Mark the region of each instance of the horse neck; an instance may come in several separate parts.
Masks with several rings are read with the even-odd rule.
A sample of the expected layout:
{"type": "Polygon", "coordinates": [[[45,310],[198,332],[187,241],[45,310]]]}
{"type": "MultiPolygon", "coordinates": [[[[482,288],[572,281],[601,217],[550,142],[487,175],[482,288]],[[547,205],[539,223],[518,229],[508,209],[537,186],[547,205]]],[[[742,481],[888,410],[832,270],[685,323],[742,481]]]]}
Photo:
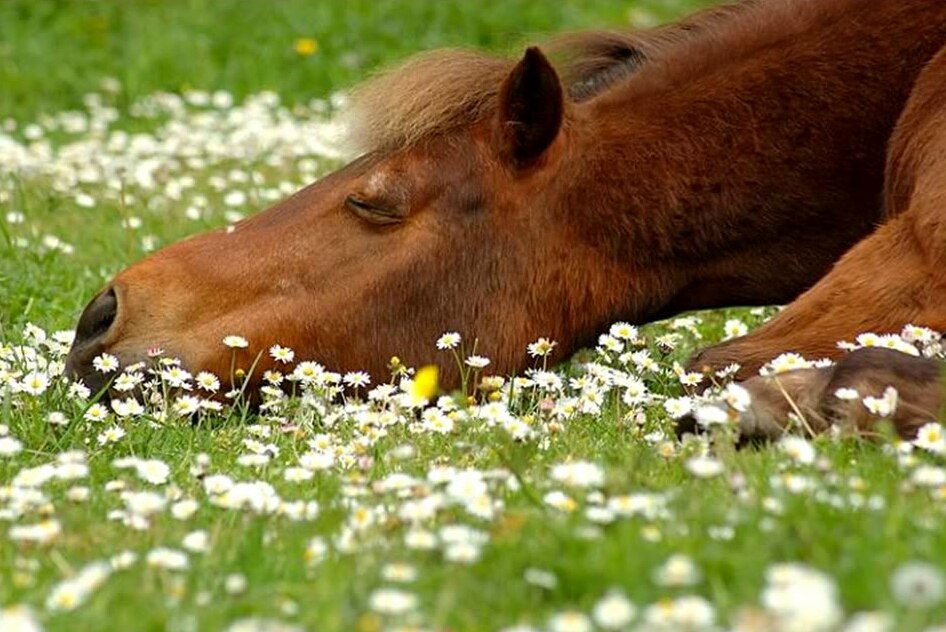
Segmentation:
{"type": "Polygon", "coordinates": [[[917,74],[946,39],[946,3],[941,0],[876,0],[856,2],[839,0],[833,14],[824,2],[786,38],[766,22],[764,12],[686,51],[685,47],[618,87],[577,108],[572,154],[578,166],[564,197],[566,207],[580,214],[589,237],[637,270],[678,279],[663,301],[663,311],[741,303],[784,303],[819,278],[846,249],[867,233],[878,219],[885,145],[917,74]]]}

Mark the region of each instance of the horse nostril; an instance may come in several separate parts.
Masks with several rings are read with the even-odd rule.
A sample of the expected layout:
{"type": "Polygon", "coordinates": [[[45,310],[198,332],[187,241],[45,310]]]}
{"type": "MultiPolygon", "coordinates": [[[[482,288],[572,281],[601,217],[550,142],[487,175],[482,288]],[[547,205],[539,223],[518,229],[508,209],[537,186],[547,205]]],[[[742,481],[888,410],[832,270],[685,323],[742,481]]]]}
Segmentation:
{"type": "Polygon", "coordinates": [[[93,300],[85,309],[80,317],[76,331],[76,343],[88,342],[104,336],[115,320],[117,313],[117,297],[114,289],[110,287],[93,300]]]}

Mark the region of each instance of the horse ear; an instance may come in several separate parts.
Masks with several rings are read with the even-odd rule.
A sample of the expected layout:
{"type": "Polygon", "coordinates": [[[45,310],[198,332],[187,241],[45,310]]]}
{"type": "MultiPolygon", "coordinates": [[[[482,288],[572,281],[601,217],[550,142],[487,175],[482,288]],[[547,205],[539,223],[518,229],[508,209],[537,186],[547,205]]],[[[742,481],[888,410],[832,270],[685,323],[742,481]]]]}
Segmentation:
{"type": "Polygon", "coordinates": [[[562,125],[564,108],[564,98],[562,86],[557,73],[543,53],[536,47],[530,47],[503,83],[499,97],[499,135],[502,152],[518,164],[526,164],[541,156],[556,138],[562,125]]]}

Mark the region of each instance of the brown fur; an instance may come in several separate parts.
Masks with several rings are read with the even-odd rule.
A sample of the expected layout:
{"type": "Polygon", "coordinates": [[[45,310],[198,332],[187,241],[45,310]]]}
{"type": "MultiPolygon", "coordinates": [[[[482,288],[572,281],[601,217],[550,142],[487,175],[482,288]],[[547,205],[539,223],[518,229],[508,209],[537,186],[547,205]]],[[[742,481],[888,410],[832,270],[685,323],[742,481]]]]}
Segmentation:
{"type": "MultiPolygon", "coordinates": [[[[106,349],[131,362],[150,345],[161,345],[193,367],[227,375],[231,354],[217,342],[226,334],[243,333],[252,343],[236,360],[247,367],[274,342],[294,347],[300,358],[316,358],[337,369],[365,369],[382,376],[388,356],[397,354],[412,364],[447,361],[432,348],[441,332],[456,329],[493,360],[492,370],[505,374],[525,367],[524,345],[542,335],[557,339],[559,359],[587,342],[613,320],[643,321],[684,309],[788,301],[815,283],[851,245],[866,236],[881,219],[885,147],[920,70],[946,42],[946,4],[938,0],[761,0],[710,12],[675,27],[629,37],[624,45],[614,35],[588,35],[557,71],[535,50],[516,63],[469,53],[433,53],[361,89],[357,131],[370,151],[357,161],[228,232],[207,233],[169,247],[120,273],[111,285],[118,299],[114,322],[101,326],[101,298],[93,302],[79,329],[94,333],[77,340],[69,361],[70,371],[87,376],[92,356],[106,349]],[[386,225],[373,222],[371,208],[382,208],[386,225]],[[564,97],[583,81],[576,99],[564,97]],[[626,55],[640,50],[643,61],[626,55]]],[[[896,284],[881,292],[927,313],[918,293],[939,283],[921,263],[940,224],[926,222],[891,226],[903,239],[876,253],[855,249],[834,271],[864,265],[874,277],[885,256],[903,258],[896,284]]],[[[759,335],[764,344],[732,344],[734,360],[770,357],[810,339],[819,350],[823,334],[797,337],[777,320],[759,335]]],[[[837,321],[865,325],[845,297],[871,281],[862,273],[843,273],[829,301],[821,294],[805,311],[815,321],[835,303],[849,310],[837,321]]],[[[845,328],[824,323],[833,337],[845,328]]]]}
{"type": "Polygon", "coordinates": [[[946,178],[946,57],[946,48],[931,61],[918,80],[891,139],[886,170],[885,197],[887,222],[847,253],[821,281],[764,326],[749,335],[704,351],[693,360],[694,366],[720,366],[735,360],[744,366],[743,375],[749,375],[779,352],[790,349],[810,357],[837,357],[837,341],[854,339],[857,334],[868,330],[877,333],[898,332],[908,322],[946,332],[946,178]]]}
{"type": "MultiPolygon", "coordinates": [[[[781,350],[794,350],[813,357],[838,355],[837,340],[852,340],[859,332],[895,332],[908,323],[924,325],[938,331],[946,330],[946,129],[946,48],[942,49],[920,76],[891,139],[886,171],[885,196],[887,222],[847,253],[827,276],[765,326],[747,336],[702,352],[692,361],[696,367],[718,367],[733,361],[743,364],[745,377],[781,350]]],[[[900,435],[910,438],[919,426],[939,416],[944,391],[935,362],[887,351],[843,357],[825,391],[832,394],[840,385],[849,385],[874,396],[889,385],[899,389],[902,403],[894,422],[900,435]]],[[[828,420],[847,420],[863,431],[875,422],[860,403],[844,404],[821,394],[815,373],[795,376],[807,398],[818,400],[817,408],[828,420]]],[[[770,392],[761,408],[766,419],[782,418],[787,401],[770,392]]],[[[757,389],[765,389],[763,380],[751,380],[757,389]]]]}

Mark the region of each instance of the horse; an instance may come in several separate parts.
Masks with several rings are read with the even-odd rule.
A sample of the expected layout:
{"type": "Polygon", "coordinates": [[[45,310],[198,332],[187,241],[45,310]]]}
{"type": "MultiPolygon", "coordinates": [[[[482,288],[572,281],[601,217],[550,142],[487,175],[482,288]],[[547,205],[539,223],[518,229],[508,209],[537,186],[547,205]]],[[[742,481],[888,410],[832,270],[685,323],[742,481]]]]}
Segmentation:
{"type": "MultiPolygon", "coordinates": [[[[562,37],[513,59],[457,49],[425,53],[354,89],[351,133],[360,157],[277,205],[228,228],[199,235],[164,248],[119,273],[83,310],[67,362],[68,374],[96,386],[104,383],[91,367],[94,356],[109,351],[127,365],[157,345],[192,368],[227,376],[233,365],[256,368],[255,376],[274,364],[265,351],[277,343],[338,370],[363,369],[380,376],[392,354],[413,365],[441,363],[445,387],[457,381],[457,372],[432,345],[442,332],[455,329],[491,359],[494,373],[516,373],[526,366],[525,346],[542,335],[557,341],[553,362],[586,345],[611,321],[645,322],[690,309],[789,302],[828,273],[836,260],[882,221],[885,149],[917,77],[946,41],[946,4],[938,0],[751,0],[697,13],[677,24],[638,33],[594,32],[562,37]],[[235,332],[249,340],[246,349],[225,349],[220,339],[235,332]]],[[[752,374],[762,357],[748,341],[711,352],[743,364],[742,378],[752,374]]],[[[758,336],[775,354],[786,345],[758,336]]],[[[849,316],[851,328],[864,324],[849,316]]]]}
{"type": "MultiPolygon", "coordinates": [[[[749,335],[701,352],[692,363],[718,366],[731,358],[762,358],[775,349],[807,349],[815,356],[836,351],[836,342],[862,331],[896,332],[906,323],[919,322],[938,332],[946,330],[946,86],[946,46],[922,70],[889,143],[884,192],[884,224],[844,255],[826,276],[765,325],[749,335]]],[[[742,436],[771,439],[783,433],[791,413],[804,417],[813,432],[833,427],[848,427],[862,434],[872,434],[877,418],[857,399],[838,398],[838,389],[852,389],[858,393],[876,397],[892,385],[900,402],[889,419],[902,438],[912,438],[921,426],[939,417],[946,402],[941,362],[884,349],[862,349],[842,357],[836,365],[795,371],[778,377],[755,377],[744,384],[751,392],[754,405],[739,418],[742,436]]]]}

